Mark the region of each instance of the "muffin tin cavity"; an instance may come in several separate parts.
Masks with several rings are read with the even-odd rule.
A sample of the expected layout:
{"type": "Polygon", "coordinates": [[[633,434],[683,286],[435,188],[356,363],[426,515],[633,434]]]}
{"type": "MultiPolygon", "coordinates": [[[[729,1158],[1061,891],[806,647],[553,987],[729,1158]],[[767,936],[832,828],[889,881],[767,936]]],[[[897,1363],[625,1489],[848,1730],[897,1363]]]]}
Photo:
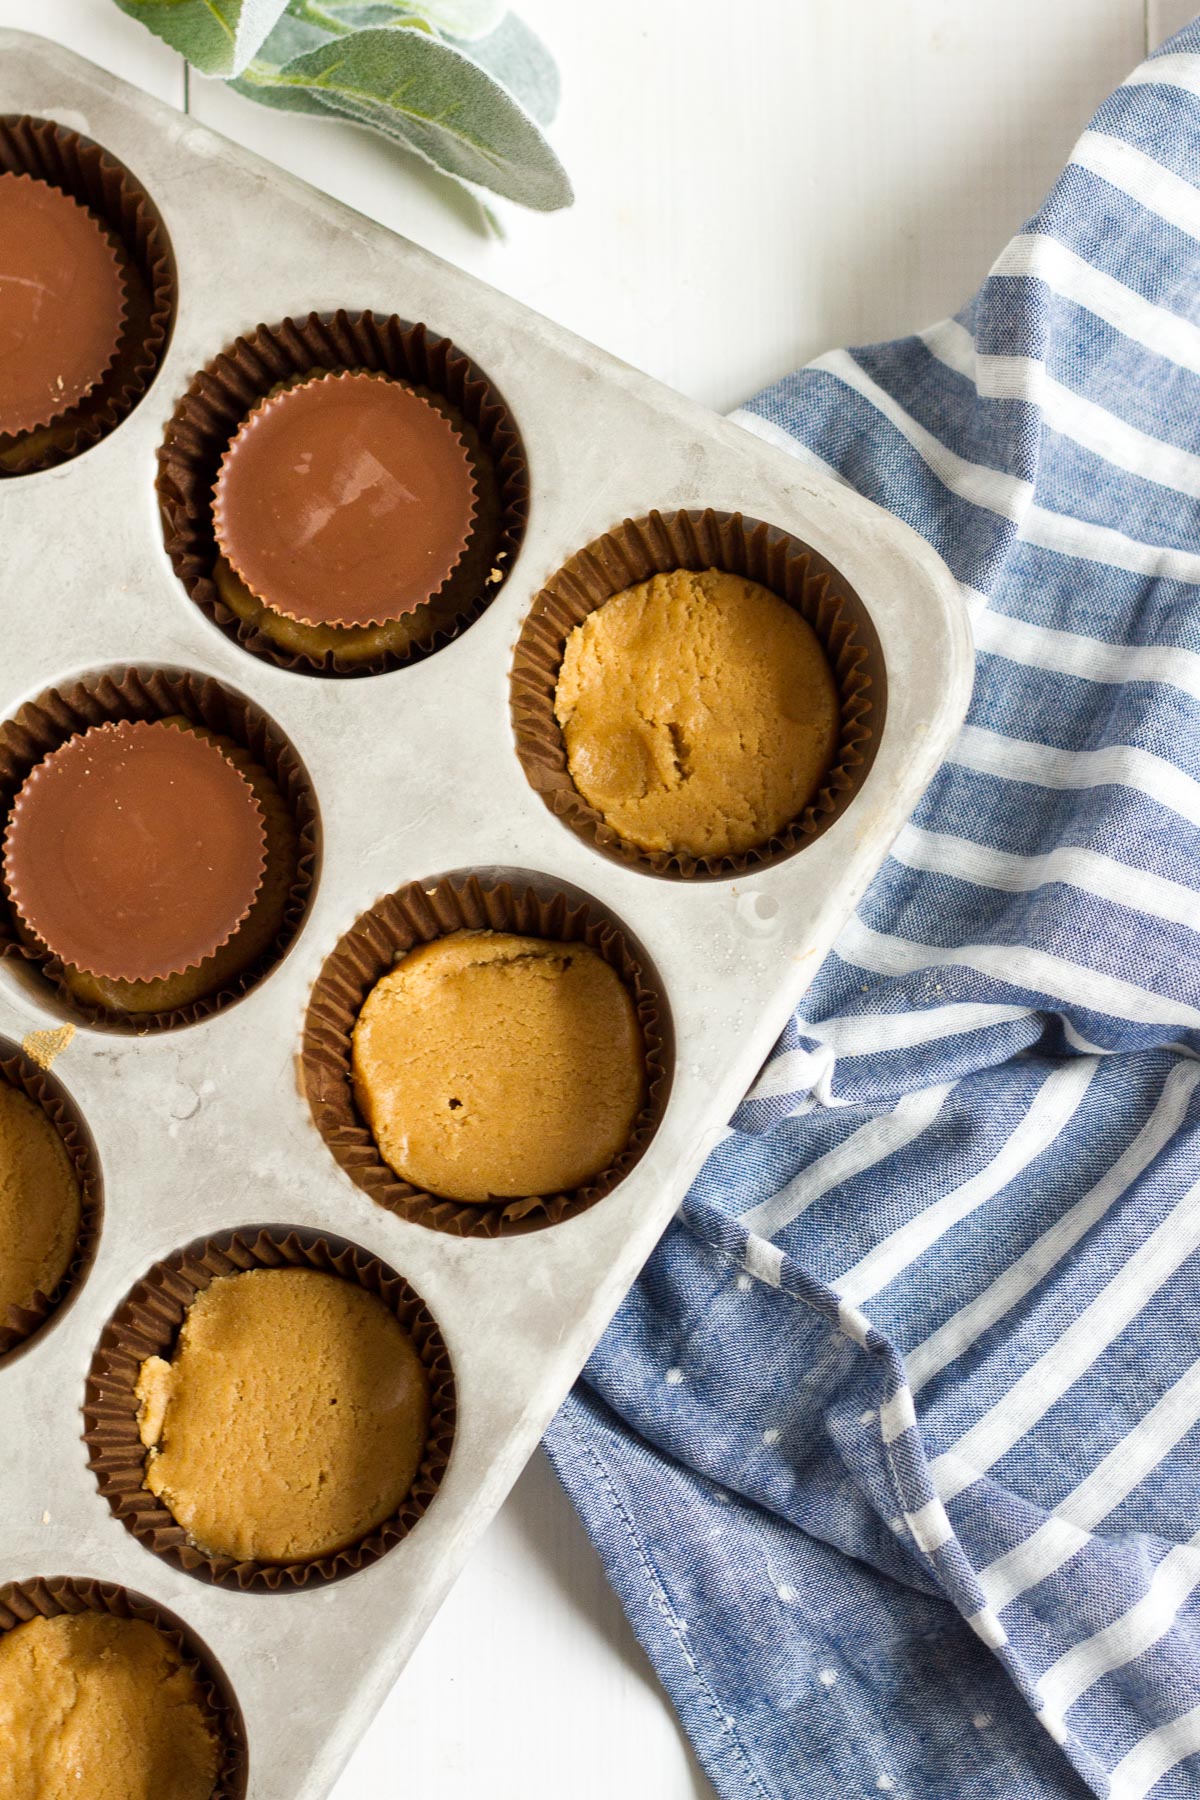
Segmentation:
{"type": "Polygon", "coordinates": [[[180,1570],[215,1584],[247,1592],[285,1593],[336,1580],[378,1561],[411,1531],[435,1499],[451,1454],[456,1422],[456,1389],[449,1354],[439,1328],[422,1300],[396,1272],[359,1247],[331,1235],[283,1226],[250,1227],[196,1242],[155,1265],[125,1299],[101,1334],[86,1384],[84,1439],[100,1491],[121,1523],[147,1548],[180,1570]],[[313,1269],[352,1282],[381,1299],[411,1337],[429,1380],[430,1416],[424,1452],[411,1489],[394,1514],[354,1544],[311,1560],[279,1563],[240,1561],[207,1553],[193,1544],[165,1505],[144,1484],[146,1452],[139,1434],[137,1386],[142,1363],[151,1356],[171,1360],[188,1307],[214,1280],[252,1269],[313,1269]]]}
{"type": "Polygon", "coordinates": [[[485,611],[510,574],[524,534],[529,504],[529,480],[524,450],[515,420],[485,373],[451,341],[396,316],[340,311],[261,326],[223,350],[193,381],[175,409],[159,452],[158,493],[167,553],[186,594],[212,622],[247,651],[288,670],[316,676],[345,677],[378,673],[422,660],[459,636],[485,611]],[[214,492],[225,456],[246,421],[268,397],[315,376],[368,372],[409,384],[445,417],[465,446],[475,489],[475,508],[465,550],[431,601],[389,623],[342,626],[307,623],[264,605],[219,552],[213,517],[214,492]]]}
{"type": "Polygon", "coordinates": [[[303,1079],[317,1127],[339,1166],[378,1204],[413,1221],[456,1236],[496,1238],[535,1231],[583,1213],[619,1185],[645,1153],[667,1108],[674,1058],[673,1033],[665,991],[648,957],[622,923],[602,905],[566,884],[523,870],[459,871],[401,888],[362,914],[326,959],[311,994],[302,1047],[303,1079]],[[633,999],[644,1057],[645,1100],[627,1145],[615,1161],[587,1184],[572,1191],[470,1204],[413,1187],[387,1166],[356,1104],[352,1081],[352,1032],[365,1000],[377,982],[410,950],[457,932],[485,930],[585,944],[616,971],[633,999]]]}
{"type": "Polygon", "coordinates": [[[535,598],[516,643],[511,671],[511,709],[518,755],[528,780],[549,809],[592,848],[644,871],[673,878],[728,877],[774,865],[801,850],[840,818],[861,788],[875,757],[886,713],[887,680],[881,644],[865,605],[839,572],[815,550],[779,528],[754,519],[710,510],[651,514],[621,524],[574,555],[535,598]],[[555,693],[568,636],[610,597],[652,577],[680,569],[699,571],[714,569],[748,577],[789,603],[812,628],[825,651],[839,690],[840,724],[832,764],[808,805],[786,828],[767,841],[739,854],[700,858],[676,851],[645,851],[619,835],[577,789],[570,775],[563,734],[555,716],[555,693]]]}
{"type": "Polygon", "coordinates": [[[67,967],[37,940],[19,916],[6,890],[0,893],[0,958],[10,958],[65,1015],[101,1029],[145,1033],[193,1023],[236,1001],[260,982],[287,952],[300,929],[312,901],[319,863],[320,831],[316,798],[306,771],[289,741],[255,704],[212,679],[177,670],[121,668],[87,675],[44,693],[0,727],[0,837],[19,791],[32,771],[71,739],[94,727],[120,722],[174,720],[223,740],[231,757],[240,757],[252,787],[260,772],[266,831],[266,863],[253,905],[238,929],[213,957],[164,984],[100,982],[67,967]]]}
{"type": "Polygon", "coordinates": [[[26,1304],[11,1306],[0,1314],[0,1368],[23,1352],[66,1312],[85,1282],[96,1254],[103,1216],[103,1186],[97,1148],[79,1109],[58,1080],[15,1045],[0,1038],[0,1084],[25,1096],[45,1115],[61,1140],[79,1185],[80,1221],[71,1258],[58,1282],[49,1293],[35,1292],[26,1304]]]}
{"type": "Polygon", "coordinates": [[[52,1575],[0,1584],[0,1638],[37,1618],[52,1620],[64,1615],[101,1614],[125,1621],[140,1621],[160,1632],[198,1683],[201,1708],[218,1742],[221,1756],[211,1800],[244,1800],[248,1790],[249,1764],[246,1734],[240,1707],[223,1670],[197,1635],[169,1610],[132,1590],[96,1579],[52,1575]]]}
{"type": "Polygon", "coordinates": [[[114,430],[141,401],[154,379],[165,355],[175,317],[177,293],[174,260],[165,228],[152,199],[132,172],[100,145],[49,120],[19,115],[0,116],[0,172],[31,177],[60,190],[92,213],[106,231],[115,250],[124,297],[123,315],[111,360],[98,381],[87,393],[44,425],[0,436],[0,477],[30,474],[74,458],[114,430]]]}

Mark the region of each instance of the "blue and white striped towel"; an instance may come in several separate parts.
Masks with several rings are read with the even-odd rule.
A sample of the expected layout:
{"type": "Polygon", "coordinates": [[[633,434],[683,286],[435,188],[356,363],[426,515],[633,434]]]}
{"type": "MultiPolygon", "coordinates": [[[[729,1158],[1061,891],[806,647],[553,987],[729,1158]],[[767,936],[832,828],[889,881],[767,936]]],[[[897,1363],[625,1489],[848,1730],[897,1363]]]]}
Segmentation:
{"type": "Polygon", "coordinates": [[[917,1800],[1035,1800],[1092,1793],[1130,1800],[1200,1795],[1200,273],[1200,23],[1138,69],[1101,109],[1043,208],[1004,251],[973,306],[917,338],[826,357],[755,399],[742,422],[834,472],[923,532],[961,581],[977,631],[978,681],[963,734],[552,1430],[547,1445],[719,1793],[737,1800],[890,1795],[917,1800]]]}

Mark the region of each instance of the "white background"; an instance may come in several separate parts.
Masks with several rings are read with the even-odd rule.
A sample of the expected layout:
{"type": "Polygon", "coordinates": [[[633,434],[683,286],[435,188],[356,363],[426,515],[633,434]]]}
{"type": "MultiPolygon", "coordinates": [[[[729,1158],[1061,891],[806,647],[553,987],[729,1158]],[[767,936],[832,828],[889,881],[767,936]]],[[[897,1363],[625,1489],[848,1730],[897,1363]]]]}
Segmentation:
{"type": "MultiPolygon", "coordinates": [[[[504,240],[487,233],[475,204],[442,177],[350,127],[265,111],[184,71],[180,60],[105,0],[0,0],[0,24],[35,29],[81,52],[711,406],[724,409],[828,346],[905,334],[959,308],[1052,180],[1093,109],[1145,52],[1189,19],[1195,0],[736,0],[517,0],[517,8],[557,53],[565,101],[552,135],[577,187],[571,212],[541,217],[503,206],[504,240]]],[[[338,1786],[335,1800],[711,1800],[711,1795],[577,1523],[540,1456],[522,1478],[338,1786]]]]}

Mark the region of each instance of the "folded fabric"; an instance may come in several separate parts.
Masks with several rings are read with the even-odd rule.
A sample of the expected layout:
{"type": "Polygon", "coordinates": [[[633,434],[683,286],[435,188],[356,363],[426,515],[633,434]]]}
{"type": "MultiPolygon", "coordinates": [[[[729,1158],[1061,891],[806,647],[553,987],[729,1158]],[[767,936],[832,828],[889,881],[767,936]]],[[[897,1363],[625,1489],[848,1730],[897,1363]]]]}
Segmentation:
{"type": "Polygon", "coordinates": [[[1135,1800],[1200,1794],[1200,317],[1200,26],[1192,25],[1133,74],[1099,111],[1042,209],[1004,250],[972,306],[916,338],[824,357],[753,400],[741,422],[849,483],[923,532],[959,579],[977,634],[977,681],[966,728],[549,1434],[546,1445],[717,1790],[734,1800],[803,1800],[888,1793],[917,1800],[1034,1800],[1091,1793],[1135,1800]]]}

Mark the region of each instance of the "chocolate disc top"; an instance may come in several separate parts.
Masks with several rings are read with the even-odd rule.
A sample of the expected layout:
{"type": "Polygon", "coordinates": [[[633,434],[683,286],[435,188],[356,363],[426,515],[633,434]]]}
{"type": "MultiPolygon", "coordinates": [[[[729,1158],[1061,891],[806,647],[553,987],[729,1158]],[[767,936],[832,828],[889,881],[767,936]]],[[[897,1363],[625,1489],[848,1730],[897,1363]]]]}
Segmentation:
{"type": "Polygon", "coordinates": [[[84,398],[105,374],[116,352],[125,313],[125,292],[115,249],[97,219],[67,194],[33,177],[0,172],[0,434],[15,434],[44,426],[84,398]]]}
{"type": "Polygon", "coordinates": [[[261,809],[248,782],[214,743],[167,722],[123,722],[92,727],[35,766],[16,796],[4,841],[4,877],[10,898],[22,920],[48,950],[65,962],[100,978],[155,981],[198,965],[231,937],[250,909],[265,868],[265,831],[261,809]]]}
{"type": "Polygon", "coordinates": [[[367,626],[397,620],[435,596],[464,554],[475,511],[475,485],[465,445],[448,420],[413,390],[388,378],[359,371],[322,375],[269,397],[245,421],[224,457],[213,495],[216,542],[235,571],[264,605],[299,622],[312,625],[367,626]]]}

